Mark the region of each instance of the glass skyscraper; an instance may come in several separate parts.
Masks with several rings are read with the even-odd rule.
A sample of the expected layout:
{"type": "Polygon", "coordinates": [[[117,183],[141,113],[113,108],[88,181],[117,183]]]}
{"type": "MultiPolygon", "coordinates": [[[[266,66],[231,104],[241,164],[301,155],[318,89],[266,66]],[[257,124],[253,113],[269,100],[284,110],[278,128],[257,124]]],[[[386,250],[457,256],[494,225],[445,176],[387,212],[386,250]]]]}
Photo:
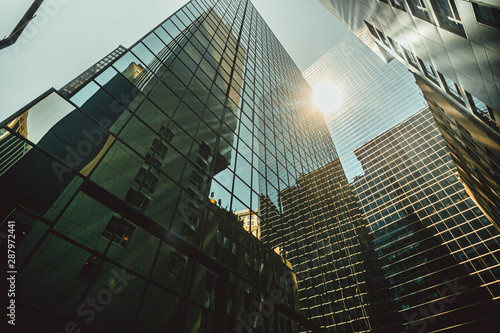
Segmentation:
{"type": "Polygon", "coordinates": [[[387,62],[396,59],[406,65],[411,71],[423,74],[427,78],[435,81],[437,87],[454,98],[463,99],[463,106],[473,112],[475,102],[466,97],[466,91],[492,109],[484,110],[484,117],[481,121],[496,123],[500,98],[498,87],[498,64],[500,57],[498,42],[500,36],[498,16],[498,4],[493,1],[447,0],[359,0],[355,1],[345,0],[317,0],[337,17],[352,31],[362,38],[365,43],[375,52],[381,54],[387,62]]]}
{"type": "Polygon", "coordinates": [[[500,156],[494,147],[499,147],[500,137],[496,134],[481,133],[477,128],[477,120],[474,115],[457,108],[455,103],[448,98],[438,89],[418,76],[416,76],[417,81],[432,112],[437,125],[444,138],[459,173],[461,181],[470,195],[497,229],[500,230],[500,156]]]}
{"type": "Polygon", "coordinates": [[[446,138],[448,147],[457,166],[460,178],[481,209],[494,225],[500,230],[500,169],[498,157],[500,153],[500,65],[500,25],[498,1],[440,0],[356,0],[318,0],[362,39],[364,43],[388,62],[395,59],[403,64],[412,72],[436,119],[445,113],[459,125],[461,134],[455,135],[452,127],[437,121],[438,127],[446,138]],[[466,149],[455,148],[467,145],[466,149]]]}
{"type": "Polygon", "coordinates": [[[81,83],[59,91],[51,89],[2,123],[2,156],[13,157],[2,168],[0,183],[3,189],[0,209],[3,229],[15,222],[17,241],[15,266],[17,323],[23,331],[50,331],[77,330],[99,332],[121,331],[138,332],[233,332],[253,329],[257,332],[284,332],[315,331],[317,326],[302,316],[298,305],[297,280],[305,279],[292,272],[293,256],[286,260],[243,229],[241,221],[234,212],[244,210],[256,215],[264,228],[270,218],[263,213],[264,200],[282,213],[281,192],[296,185],[300,175],[314,171],[333,161],[336,155],[322,115],[310,102],[311,90],[295,65],[250,2],[243,0],[204,1],[196,0],[190,2],[127,50],[122,49],[78,77],[81,83]]]}
{"type": "MultiPolygon", "coordinates": [[[[384,332],[419,331],[425,322],[428,328],[481,327],[496,319],[498,296],[498,236],[453,178],[451,162],[431,133],[428,114],[419,115],[398,127],[409,140],[397,146],[398,135],[366,126],[367,137],[355,132],[362,142],[346,141],[360,161],[364,173],[349,184],[323,115],[311,102],[312,89],[249,0],[193,0],[128,49],[120,47],[59,90],[51,89],[0,124],[0,208],[1,234],[16,234],[16,256],[3,267],[15,277],[16,326],[20,331],[237,333],[244,332],[384,332]],[[261,240],[244,230],[242,218],[259,224],[261,240]],[[380,150],[370,150],[381,139],[380,150]]],[[[389,109],[379,102],[376,109],[361,114],[369,119],[371,113],[384,120],[384,130],[400,119],[388,110],[412,113],[422,100],[396,93],[387,103],[396,103],[389,109]]],[[[352,87],[358,84],[371,95],[384,92],[345,79],[352,87]]],[[[363,75],[377,73],[365,62],[363,75]]],[[[13,288],[10,280],[4,280],[5,289],[13,288]]]]}
{"type": "MultiPolygon", "coordinates": [[[[426,104],[412,74],[399,61],[386,64],[354,35],[344,39],[305,72],[304,76],[313,88],[328,80],[341,87],[343,100],[339,109],[331,111],[324,117],[349,180],[339,192],[348,197],[350,188],[356,193],[349,207],[351,218],[342,222],[326,217],[327,230],[332,233],[322,239],[330,240],[316,250],[327,250],[318,259],[328,267],[340,262],[344,269],[331,268],[338,275],[332,282],[335,293],[330,304],[340,304],[334,327],[339,331],[425,332],[443,328],[459,330],[458,325],[463,325],[465,331],[475,327],[484,329],[496,320],[498,284],[499,234],[468,195],[456,175],[455,166],[428,108],[422,109],[426,104]],[[466,287],[449,294],[450,283],[466,287]],[[489,310],[473,310],[465,316],[469,309],[484,307],[489,310]],[[470,232],[477,227],[478,233],[470,232]]],[[[322,182],[300,182],[300,188],[322,193],[327,185],[326,179],[322,182]]],[[[292,210],[305,212],[313,206],[307,203],[302,207],[299,190],[293,195],[288,195],[288,202],[295,198],[292,210]]],[[[296,266],[296,273],[301,274],[299,267],[307,270],[307,265],[296,266]]],[[[319,278],[319,274],[313,270],[312,277],[319,278]]],[[[321,204],[327,211],[329,205],[321,204]]]]}
{"type": "Polygon", "coordinates": [[[362,172],[361,166],[354,153],[356,148],[404,120],[417,112],[423,107],[425,102],[413,76],[400,62],[393,62],[386,64],[359,39],[354,34],[345,37],[305,71],[304,76],[308,82],[313,88],[324,82],[333,82],[340,88],[342,95],[342,103],[337,110],[324,110],[327,124],[343,167],[349,180],[358,175],[362,172]]]}
{"type": "Polygon", "coordinates": [[[300,305],[306,316],[314,319],[330,332],[360,332],[372,330],[382,332],[391,321],[389,309],[394,309],[388,296],[383,296],[388,286],[381,276],[381,267],[376,260],[374,248],[361,217],[361,212],[340,164],[339,158],[320,168],[301,175],[295,185],[280,191],[280,201],[284,207],[282,215],[269,201],[263,200],[263,210],[269,217],[266,224],[262,226],[262,240],[279,249],[282,254],[290,260],[299,279],[300,305]]]}
{"type": "Polygon", "coordinates": [[[497,324],[500,314],[500,233],[488,220],[468,195],[457,177],[455,166],[430,112],[427,108],[359,147],[355,152],[363,167],[364,175],[355,179],[352,186],[359,200],[368,231],[372,237],[378,260],[383,270],[383,276],[389,285],[390,297],[397,307],[390,324],[401,329],[401,322],[406,332],[431,332],[438,331],[469,332],[473,330],[488,331],[497,324]]]}

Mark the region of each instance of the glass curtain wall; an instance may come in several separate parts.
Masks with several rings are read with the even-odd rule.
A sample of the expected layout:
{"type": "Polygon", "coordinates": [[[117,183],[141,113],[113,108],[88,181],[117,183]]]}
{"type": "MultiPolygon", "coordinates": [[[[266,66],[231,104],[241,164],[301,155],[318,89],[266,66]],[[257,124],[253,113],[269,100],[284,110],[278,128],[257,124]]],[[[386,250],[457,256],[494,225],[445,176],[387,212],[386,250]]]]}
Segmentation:
{"type": "Polygon", "coordinates": [[[283,214],[280,192],[295,185],[301,174],[311,172],[334,160],[336,154],[321,113],[310,105],[310,89],[296,66],[250,2],[241,0],[197,1],[190,2],[85,82],[69,92],[51,90],[2,123],[1,144],[2,166],[1,187],[10,190],[2,192],[0,210],[4,229],[14,220],[19,235],[16,261],[18,314],[24,330],[38,329],[60,331],[69,326],[87,331],[107,332],[111,331],[228,332],[252,328],[259,332],[293,332],[315,329],[299,312],[296,275],[290,269],[294,266],[245,231],[235,211],[248,210],[265,226],[270,217],[261,211],[263,197],[277,209],[276,214],[283,214]]]}

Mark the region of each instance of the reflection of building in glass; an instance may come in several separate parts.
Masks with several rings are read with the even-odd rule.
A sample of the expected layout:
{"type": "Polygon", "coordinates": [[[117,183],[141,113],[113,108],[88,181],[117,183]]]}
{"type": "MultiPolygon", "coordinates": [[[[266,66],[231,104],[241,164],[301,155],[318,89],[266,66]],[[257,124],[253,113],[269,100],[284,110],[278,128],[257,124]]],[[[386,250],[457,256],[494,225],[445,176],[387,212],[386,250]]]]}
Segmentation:
{"type": "Polygon", "coordinates": [[[424,106],[424,101],[418,88],[414,82],[414,78],[404,65],[398,62],[392,62],[387,66],[361,41],[354,34],[345,37],[305,71],[304,76],[313,89],[324,82],[333,82],[341,89],[342,97],[342,103],[337,110],[324,110],[328,127],[343,167],[349,180],[363,172],[354,152],[356,148],[416,113],[424,106]]]}
{"type": "Polygon", "coordinates": [[[339,18],[375,52],[379,53],[386,62],[396,59],[407,65],[412,70],[436,82],[436,86],[455,98],[462,99],[466,108],[473,108],[474,102],[465,100],[464,90],[481,100],[493,110],[486,110],[492,120],[499,118],[498,111],[500,100],[498,85],[493,77],[498,77],[498,41],[500,37],[498,26],[480,19],[480,12],[473,7],[480,7],[482,12],[494,18],[499,9],[486,3],[480,5],[474,1],[458,0],[443,0],[379,1],[372,3],[367,0],[354,1],[342,0],[319,0],[323,5],[339,18]]]}
{"type": "Polygon", "coordinates": [[[485,331],[494,326],[500,315],[499,297],[500,267],[500,234],[490,223],[470,198],[456,176],[453,162],[429,110],[424,110],[360,147],[356,152],[366,174],[355,179],[352,186],[358,198],[386,280],[389,285],[390,296],[397,305],[397,311],[393,315],[392,323],[397,327],[401,320],[407,332],[445,330],[460,326],[466,331],[474,330],[485,331]]]}
{"type": "MultiPolygon", "coordinates": [[[[14,136],[9,131],[0,128],[0,176],[5,172],[28,152],[29,148],[28,144],[24,142],[16,140],[14,136]]],[[[20,136],[27,137],[28,132],[27,119],[28,113],[24,113],[5,125],[14,132],[18,133],[20,136]]]]}
{"type": "Polygon", "coordinates": [[[234,211],[249,209],[259,215],[259,193],[276,200],[279,188],[293,186],[294,176],[324,162],[316,155],[328,134],[322,118],[301,98],[310,91],[299,71],[251,4],[246,1],[191,2],[67,96],[52,89],[1,125],[17,144],[31,148],[0,177],[0,186],[13,190],[1,194],[0,211],[3,220],[14,220],[27,236],[17,247],[16,311],[22,331],[61,331],[69,321],[84,331],[106,332],[115,331],[226,332],[255,328],[257,332],[284,332],[315,331],[315,326],[301,315],[298,305],[297,281],[287,262],[243,229],[234,211]],[[24,136],[6,125],[20,115],[43,120],[24,136]],[[288,172],[288,159],[296,169],[302,161],[304,168],[288,172]],[[218,204],[207,199],[211,193],[222,202],[218,204]],[[265,147],[263,156],[259,147],[265,147]]]}
{"type": "Polygon", "coordinates": [[[239,218],[243,224],[243,228],[248,232],[252,234],[259,239],[261,235],[260,224],[258,217],[256,214],[258,212],[258,208],[254,211],[247,209],[248,210],[236,211],[234,213],[235,215],[239,217],[239,218]]]}
{"type": "Polygon", "coordinates": [[[268,216],[262,223],[262,240],[273,248],[277,248],[290,262],[298,277],[301,308],[308,317],[315,318],[321,325],[333,330],[348,331],[385,330],[391,321],[390,310],[395,308],[388,295],[383,296],[387,287],[378,266],[370,237],[361,219],[361,213],[342,169],[339,158],[316,170],[300,176],[295,185],[280,191],[280,203],[284,209],[282,215],[270,200],[261,200],[262,217],[268,216]]]}
{"type": "Polygon", "coordinates": [[[431,110],[436,118],[445,113],[460,127],[463,134],[455,135],[452,127],[438,121],[438,126],[445,136],[447,144],[462,180],[481,208],[499,230],[500,192],[499,186],[500,172],[498,157],[500,153],[500,83],[499,12],[498,4],[491,1],[443,0],[382,1],[318,0],[347,25],[364,42],[387,62],[396,59],[406,65],[414,75],[428,102],[431,110]],[[456,148],[465,145],[463,137],[467,142],[467,149],[456,148]]]}

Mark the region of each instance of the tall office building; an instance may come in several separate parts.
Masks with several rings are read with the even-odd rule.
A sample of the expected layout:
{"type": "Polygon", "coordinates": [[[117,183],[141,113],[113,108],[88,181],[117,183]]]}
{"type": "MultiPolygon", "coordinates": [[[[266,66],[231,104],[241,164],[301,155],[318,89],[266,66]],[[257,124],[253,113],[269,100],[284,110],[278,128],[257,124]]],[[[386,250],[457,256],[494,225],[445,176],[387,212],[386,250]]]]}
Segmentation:
{"type": "MultiPolygon", "coordinates": [[[[298,304],[297,284],[307,287],[288,262],[243,229],[234,212],[249,209],[257,214],[262,224],[269,223],[268,211],[261,210],[265,203],[276,207],[276,214],[283,216],[281,192],[296,186],[301,175],[309,174],[334,162],[336,154],[321,113],[308,102],[311,92],[300,72],[250,2],[245,0],[202,1],[193,0],[135,44],[69,92],[51,89],[1,124],[3,133],[18,146],[29,146],[27,152],[6,168],[0,179],[1,187],[10,190],[1,192],[0,209],[3,228],[13,220],[18,233],[15,264],[16,276],[16,327],[24,331],[52,331],[77,330],[99,332],[121,331],[134,332],[240,332],[254,328],[256,332],[283,332],[316,331],[316,325],[302,316],[298,304]],[[25,116],[27,129],[24,135],[8,124],[25,116]]],[[[339,218],[348,219],[349,205],[339,193],[334,205],[339,218]]],[[[301,248],[288,257],[289,262],[304,256],[301,248]]],[[[286,250],[291,253],[295,245],[289,243],[286,250]]],[[[310,211],[308,219],[322,212],[310,211]]]]}
{"type": "MultiPolygon", "coordinates": [[[[458,324],[467,332],[473,327],[483,330],[496,320],[499,259],[498,244],[500,240],[497,230],[490,224],[468,195],[456,176],[455,166],[428,109],[422,110],[425,103],[414,77],[402,63],[394,61],[386,65],[356,36],[345,38],[306,71],[304,76],[313,88],[325,82],[334,82],[342,91],[342,103],[337,110],[327,110],[326,121],[343,165],[359,204],[352,203],[351,214],[356,215],[356,208],[360,211],[358,221],[352,219],[343,225],[329,224],[331,230],[338,228],[329,239],[337,245],[328,249],[329,257],[319,257],[324,262],[338,262],[330,259],[341,257],[344,261],[342,266],[350,269],[333,269],[341,282],[343,294],[336,294],[334,299],[348,298],[352,303],[345,302],[341,307],[353,323],[362,318],[364,326],[351,326],[352,331],[408,332],[429,331],[442,328],[459,330],[458,324]],[[341,235],[351,233],[346,247],[341,235]],[[338,256],[335,247],[350,249],[338,256]],[[462,287],[449,295],[450,287],[455,285],[462,287]],[[363,309],[363,315],[356,317],[355,308],[363,309]],[[466,310],[485,306],[486,310],[466,310]],[[354,272],[357,279],[349,279],[354,272]],[[357,289],[363,292],[359,294],[352,292],[357,289]]],[[[310,190],[316,188],[319,194],[326,185],[322,183],[302,182],[301,187],[310,190]]],[[[335,329],[342,331],[349,327],[337,319],[335,329]]],[[[302,208],[298,199],[291,205],[296,210],[302,208]]],[[[347,196],[349,191],[343,187],[342,193],[347,196]]],[[[296,266],[296,271],[299,275],[303,272],[296,266]]],[[[296,194],[287,198],[301,197],[296,194]]]]}
{"type": "Polygon", "coordinates": [[[392,323],[391,315],[395,308],[389,296],[383,296],[389,287],[382,277],[381,268],[376,259],[373,243],[361,218],[361,212],[343,171],[338,158],[321,168],[301,175],[295,185],[280,191],[280,201],[283,206],[283,213],[279,214],[278,209],[268,200],[262,200],[261,209],[267,214],[266,223],[262,225],[262,239],[281,251],[290,261],[299,279],[300,305],[306,316],[315,319],[330,332],[362,332],[366,331],[387,332],[388,324],[392,323]]]}
{"type": "Polygon", "coordinates": [[[373,50],[388,62],[394,58],[406,65],[413,73],[435,117],[439,118],[445,113],[458,123],[463,134],[454,135],[452,127],[438,121],[439,129],[447,139],[447,144],[459,169],[460,177],[491,222],[500,229],[500,178],[499,174],[500,136],[498,122],[500,118],[500,52],[499,7],[497,1],[431,0],[362,0],[358,1],[338,0],[319,0],[340,19],[373,50]],[[467,144],[467,149],[456,148],[467,144]]]}
{"type": "MultiPolygon", "coordinates": [[[[344,38],[304,72],[304,76],[313,89],[327,83],[334,83],[341,91],[341,104],[336,110],[324,110],[328,129],[333,139],[339,157],[335,162],[312,173],[302,175],[297,186],[281,191],[285,220],[297,227],[298,231],[306,236],[306,241],[301,244],[307,254],[301,263],[294,265],[297,274],[307,274],[315,287],[302,287],[303,282],[299,280],[299,289],[305,288],[312,294],[307,297],[301,296],[301,306],[305,309],[304,303],[312,305],[311,317],[327,314],[325,326],[334,328],[339,332],[360,331],[387,332],[399,332],[402,328],[402,319],[393,317],[398,308],[388,292],[389,286],[382,272],[382,267],[375,252],[373,237],[369,234],[358,203],[347,181],[363,174],[363,170],[354,150],[424,108],[424,101],[411,73],[402,64],[394,62],[387,66],[362,42],[356,36],[352,35],[344,38]],[[314,259],[322,263],[323,270],[312,270],[307,261],[314,259]],[[338,216],[338,203],[348,201],[348,206],[342,217],[338,216]],[[321,211],[320,218],[312,216],[305,220],[310,211],[321,211]],[[306,193],[315,198],[312,203],[302,199],[306,193]],[[317,236],[321,239],[318,246],[310,246],[317,236]],[[321,293],[316,292],[321,287],[321,293]]],[[[293,231],[279,233],[288,230],[276,222],[276,234],[285,235],[286,241],[292,244],[296,242],[293,231]]]]}
{"type": "MultiPolygon", "coordinates": [[[[456,165],[460,179],[467,191],[491,222],[500,230],[500,155],[497,149],[500,137],[489,132],[480,132],[481,129],[477,127],[473,116],[469,113],[463,113],[461,108],[457,108],[455,103],[437,89],[417,75],[417,82],[421,89],[433,114],[437,125],[446,142],[447,146],[456,165]]],[[[481,104],[483,108],[486,106],[481,104]]]]}
{"type": "Polygon", "coordinates": [[[345,37],[320,58],[303,73],[305,78],[313,89],[319,87],[326,82],[333,82],[341,91],[341,104],[336,110],[324,110],[326,122],[348,180],[362,173],[362,168],[354,153],[355,149],[406,119],[423,108],[425,101],[422,97],[420,91],[414,82],[414,78],[404,65],[398,62],[392,62],[387,66],[358,38],[354,34],[345,37]]]}
{"type": "Polygon", "coordinates": [[[462,332],[487,331],[496,325],[500,316],[500,234],[482,213],[468,195],[456,175],[455,166],[430,112],[427,108],[366,143],[355,151],[364,169],[364,175],[356,178],[351,184],[359,200],[368,231],[373,240],[378,260],[383,268],[383,275],[389,286],[389,296],[397,308],[389,325],[412,332],[457,331],[462,332]]]}

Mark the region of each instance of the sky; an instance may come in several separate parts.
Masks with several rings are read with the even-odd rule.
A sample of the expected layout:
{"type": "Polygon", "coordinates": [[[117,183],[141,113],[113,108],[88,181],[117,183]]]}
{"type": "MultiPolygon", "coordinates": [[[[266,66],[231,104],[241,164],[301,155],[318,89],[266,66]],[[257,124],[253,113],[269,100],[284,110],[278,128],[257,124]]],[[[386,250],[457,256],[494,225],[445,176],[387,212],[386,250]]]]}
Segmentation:
{"type": "MultiPolygon", "coordinates": [[[[0,81],[0,120],[3,120],[52,87],[59,89],[89,67],[120,45],[128,47],[185,4],[187,0],[109,0],[105,1],[93,0],[80,1],[74,0],[45,0],[37,12],[37,17],[31,21],[17,42],[13,46],[0,50],[0,61],[3,71],[0,81]]],[[[254,4],[280,41],[301,70],[305,70],[345,35],[351,32],[316,0],[252,0],[254,4]]],[[[8,35],[34,0],[0,0],[0,39],[8,35]]]]}
{"type": "Polygon", "coordinates": [[[361,40],[353,34],[345,37],[318,60],[315,64],[305,71],[303,75],[315,92],[316,97],[322,97],[320,87],[326,85],[326,108],[322,108],[327,125],[348,180],[352,180],[356,176],[362,175],[364,171],[355,153],[356,149],[420,111],[426,106],[425,101],[413,75],[404,64],[396,60],[386,63],[361,40]],[[340,98],[332,98],[334,90],[331,85],[338,86],[340,98]],[[336,101],[338,105],[331,105],[336,101]]]}

